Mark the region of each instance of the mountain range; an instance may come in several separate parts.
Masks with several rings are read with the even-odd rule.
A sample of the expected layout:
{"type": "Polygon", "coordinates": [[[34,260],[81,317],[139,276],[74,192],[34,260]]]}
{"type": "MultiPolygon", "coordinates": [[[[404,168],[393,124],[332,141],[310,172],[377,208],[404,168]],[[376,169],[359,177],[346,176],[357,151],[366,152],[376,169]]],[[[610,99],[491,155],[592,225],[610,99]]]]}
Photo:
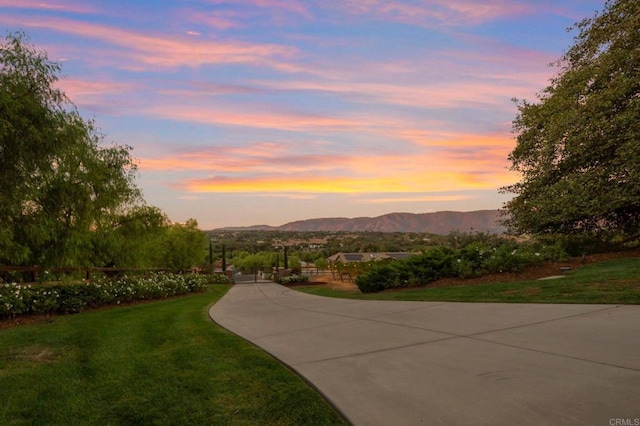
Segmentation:
{"type": "Polygon", "coordinates": [[[428,233],[442,235],[447,235],[453,230],[464,232],[478,232],[501,233],[507,229],[499,224],[500,210],[480,210],[468,212],[444,211],[438,212],[417,214],[409,213],[392,213],[374,217],[342,218],[321,218],[295,221],[279,226],[258,225],[245,227],[228,227],[219,229],[232,231],[253,230],[296,231],[300,232],[311,231],[349,231],[356,232],[360,231],[385,232],[407,232],[428,233]]]}

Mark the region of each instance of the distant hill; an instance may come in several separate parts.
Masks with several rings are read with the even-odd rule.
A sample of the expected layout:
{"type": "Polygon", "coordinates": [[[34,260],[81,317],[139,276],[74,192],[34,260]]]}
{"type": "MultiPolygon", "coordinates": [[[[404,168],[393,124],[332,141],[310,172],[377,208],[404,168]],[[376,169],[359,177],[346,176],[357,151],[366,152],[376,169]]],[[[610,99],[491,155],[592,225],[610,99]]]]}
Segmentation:
{"type": "Polygon", "coordinates": [[[501,233],[506,229],[498,224],[499,210],[478,210],[480,211],[465,212],[443,211],[439,212],[418,214],[406,213],[392,213],[376,217],[342,218],[323,218],[295,221],[279,226],[258,225],[246,227],[234,227],[220,228],[224,230],[262,230],[285,231],[345,231],[402,232],[415,232],[447,235],[453,230],[458,230],[464,232],[478,232],[501,233]]]}

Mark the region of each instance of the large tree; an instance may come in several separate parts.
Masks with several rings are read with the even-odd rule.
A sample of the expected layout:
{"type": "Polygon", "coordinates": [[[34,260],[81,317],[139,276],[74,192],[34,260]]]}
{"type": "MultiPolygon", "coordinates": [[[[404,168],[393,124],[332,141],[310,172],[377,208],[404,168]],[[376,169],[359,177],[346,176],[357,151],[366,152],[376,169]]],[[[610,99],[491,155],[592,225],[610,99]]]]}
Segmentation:
{"type": "Polygon", "coordinates": [[[640,3],[636,0],[608,0],[601,13],[577,23],[572,29],[577,32],[573,44],[557,63],[561,71],[538,96],[537,102],[517,101],[518,114],[513,123],[518,142],[510,157],[513,169],[522,175],[521,181],[501,189],[515,197],[505,204],[506,223],[513,231],[528,233],[573,233],[607,235],[618,234],[634,237],[640,232],[640,3]]]}
{"type": "Polygon", "coordinates": [[[117,145],[103,146],[103,138],[91,121],[84,120],[74,106],[55,85],[61,67],[30,44],[24,34],[9,34],[0,45],[0,264],[56,266],[85,266],[95,255],[100,226],[109,222],[105,217],[120,214],[141,203],[141,197],[134,181],[136,167],[132,160],[129,147],[117,145]]]}
{"type": "Polygon", "coordinates": [[[157,258],[156,263],[172,269],[188,269],[194,266],[202,266],[205,262],[207,253],[207,243],[206,234],[202,231],[198,229],[198,222],[194,219],[188,219],[185,224],[173,223],[165,228],[165,233],[156,247],[156,252],[157,258]]]}

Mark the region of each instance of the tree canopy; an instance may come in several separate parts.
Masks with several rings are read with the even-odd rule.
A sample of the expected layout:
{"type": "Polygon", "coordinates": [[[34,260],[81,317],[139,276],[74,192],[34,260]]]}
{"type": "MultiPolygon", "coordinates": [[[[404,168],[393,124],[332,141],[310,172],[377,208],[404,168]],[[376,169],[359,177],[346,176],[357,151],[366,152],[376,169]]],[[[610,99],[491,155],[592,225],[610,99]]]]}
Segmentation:
{"type": "Polygon", "coordinates": [[[0,264],[19,265],[36,265],[50,267],[118,265],[123,266],[137,266],[188,267],[203,260],[204,235],[193,221],[184,226],[172,225],[160,210],[146,205],[135,182],[136,166],[131,155],[131,147],[117,144],[105,145],[103,136],[91,121],[83,119],[75,107],[55,85],[61,70],[60,66],[30,44],[24,34],[8,34],[0,46],[0,264]]]}
{"type": "Polygon", "coordinates": [[[640,3],[635,0],[608,0],[601,12],[574,25],[571,29],[577,32],[573,44],[557,63],[561,71],[538,96],[538,102],[517,101],[518,113],[512,125],[518,141],[509,158],[512,163],[511,169],[522,174],[521,182],[500,189],[516,196],[505,204],[505,224],[517,233],[573,233],[599,235],[621,234],[636,237],[640,229],[640,3]]]}

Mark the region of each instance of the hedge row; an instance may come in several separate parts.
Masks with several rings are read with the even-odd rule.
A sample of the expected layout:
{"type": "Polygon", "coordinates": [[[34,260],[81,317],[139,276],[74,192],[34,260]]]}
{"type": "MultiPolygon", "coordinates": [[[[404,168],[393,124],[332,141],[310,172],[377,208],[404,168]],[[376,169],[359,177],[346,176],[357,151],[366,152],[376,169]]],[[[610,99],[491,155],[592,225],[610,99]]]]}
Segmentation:
{"type": "Polygon", "coordinates": [[[423,286],[440,278],[451,277],[470,278],[498,272],[514,272],[526,267],[540,264],[545,261],[565,259],[569,257],[560,245],[543,246],[535,245],[519,245],[513,242],[506,241],[496,245],[492,245],[481,242],[474,242],[458,250],[446,247],[437,247],[405,260],[390,260],[370,262],[356,279],[356,284],[363,293],[377,292],[388,289],[423,286]]]}
{"type": "Polygon", "coordinates": [[[284,277],[280,277],[277,279],[277,283],[285,285],[287,284],[304,283],[305,283],[309,281],[309,277],[305,275],[301,275],[293,274],[292,275],[284,277]]]}
{"type": "Polygon", "coordinates": [[[75,284],[68,284],[41,286],[22,285],[13,283],[0,285],[0,318],[14,317],[18,315],[31,314],[62,314],[77,313],[89,308],[126,303],[143,300],[153,300],[203,291],[208,284],[219,282],[228,282],[227,278],[222,276],[187,274],[183,275],[162,273],[158,273],[145,277],[122,277],[115,279],[101,279],[75,284]]]}

